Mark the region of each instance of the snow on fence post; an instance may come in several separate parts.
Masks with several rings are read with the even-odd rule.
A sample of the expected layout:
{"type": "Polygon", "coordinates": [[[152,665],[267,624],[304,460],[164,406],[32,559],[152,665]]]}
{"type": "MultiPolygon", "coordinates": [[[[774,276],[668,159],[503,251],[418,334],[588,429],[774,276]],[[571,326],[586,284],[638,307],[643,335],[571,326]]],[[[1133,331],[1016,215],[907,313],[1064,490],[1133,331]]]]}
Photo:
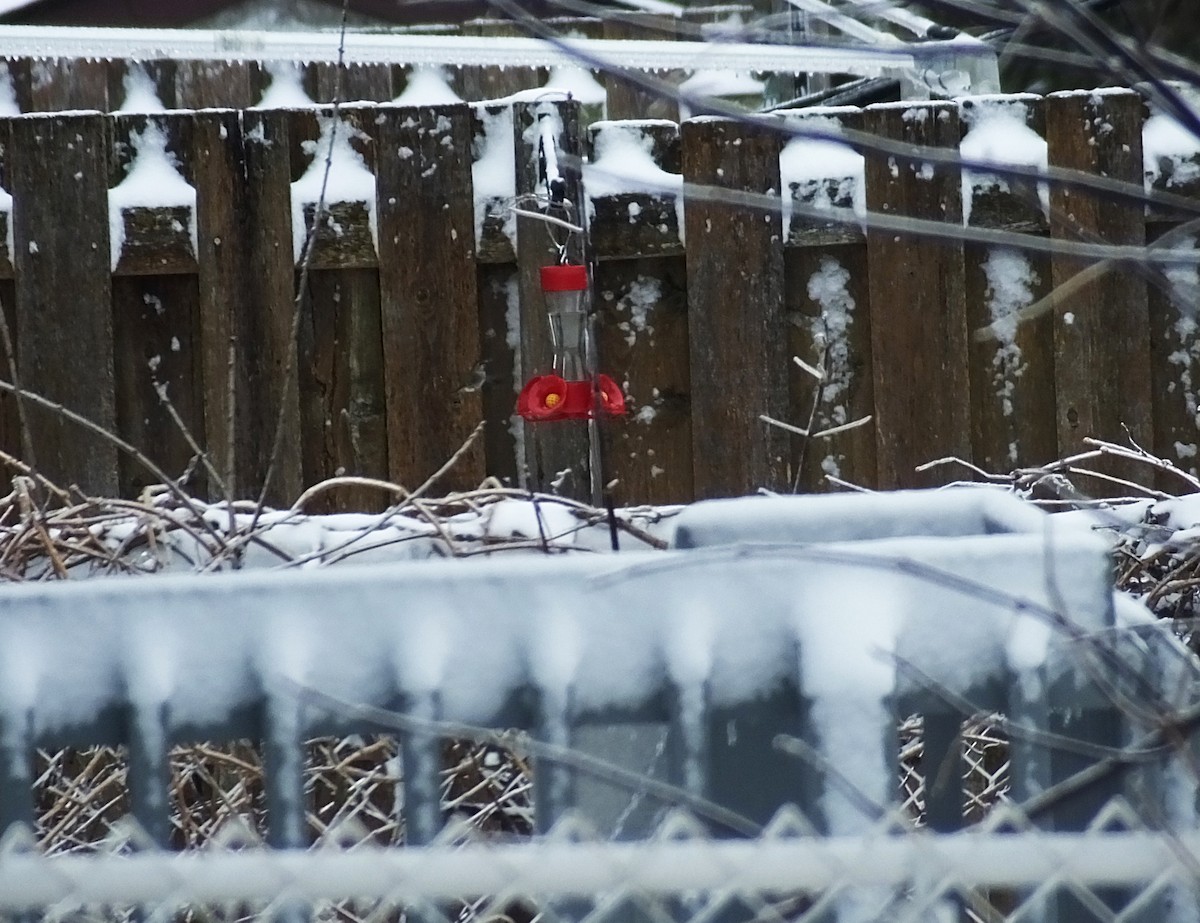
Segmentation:
{"type": "MultiPolygon", "coordinates": [[[[856,149],[822,138],[805,138],[802,134],[789,140],[781,153],[785,231],[785,291],[790,353],[816,369],[823,364],[824,380],[819,383],[812,374],[789,362],[790,422],[805,428],[811,415],[814,433],[874,415],[866,238],[862,226],[841,220],[799,213],[797,206],[820,211],[835,208],[852,209],[861,219],[865,208],[864,158],[856,149]]],[[[876,483],[876,439],[873,422],[826,438],[792,438],[791,477],[805,492],[828,488],[827,474],[870,488],[876,483]]],[[[790,125],[801,131],[806,126],[823,133],[862,129],[862,111],[849,106],[796,111],[787,115],[790,125]]]]}
{"type": "MultiPolygon", "coordinates": [[[[578,222],[583,212],[581,170],[565,157],[580,157],[582,150],[578,101],[514,102],[513,123],[515,154],[515,190],[518,197],[537,192],[545,202],[546,186],[539,174],[539,142],[551,134],[556,141],[556,167],[565,183],[565,198],[573,204],[572,218],[578,222]],[[542,119],[549,119],[552,127],[549,133],[541,132],[542,119]]],[[[547,371],[552,363],[553,352],[540,279],[540,267],[558,262],[558,251],[553,242],[563,240],[566,232],[537,219],[520,216],[516,217],[521,365],[524,378],[547,371]]],[[[591,499],[588,425],[584,420],[533,425],[525,424],[524,458],[518,458],[518,466],[529,473],[531,486],[580,499],[591,499]]],[[[568,242],[567,257],[576,262],[584,258],[584,243],[580,235],[572,234],[568,242]]],[[[537,211],[541,204],[526,203],[526,207],[537,211]]]]}
{"type": "MultiPolygon", "coordinates": [[[[159,395],[161,391],[192,434],[203,435],[203,408],[198,365],[199,294],[197,284],[197,193],[190,176],[196,161],[191,149],[192,120],[189,113],[153,114],[119,114],[112,116],[108,214],[112,270],[112,303],[114,338],[115,398],[119,435],[142,450],[166,472],[179,473],[187,470],[193,451],[159,395]]],[[[118,456],[120,495],[137,496],[153,477],[130,457],[118,456]]],[[[204,471],[197,471],[197,481],[208,480],[204,471]]]]}
{"type": "MultiPolygon", "coordinates": [[[[878,454],[878,486],[882,489],[925,486],[943,478],[942,473],[918,474],[914,468],[932,458],[947,455],[971,458],[968,352],[962,243],[953,238],[961,221],[961,181],[958,166],[934,164],[912,157],[871,150],[866,151],[867,212],[893,218],[913,218],[945,223],[946,238],[940,239],[879,228],[867,231],[876,442],[878,454]]],[[[958,109],[954,103],[883,103],[866,108],[864,126],[869,133],[914,145],[957,149],[959,141],[958,109]]]]}
{"type": "MultiPolygon", "coordinates": [[[[376,108],[340,107],[335,118],[333,109],[294,110],[289,114],[293,168],[292,203],[293,234],[311,229],[329,152],[334,152],[326,190],[327,219],[317,234],[301,316],[297,346],[303,483],[311,484],[342,470],[345,474],[384,478],[388,476],[383,360],[376,228],[377,220],[375,167],[379,148],[372,138],[376,108]]],[[[317,499],[312,510],[367,509],[379,501],[379,493],[347,489],[317,499]]],[[[294,254],[303,248],[303,239],[293,239],[294,254]]]]}
{"type": "MultiPolygon", "coordinates": [[[[1155,444],[1154,453],[1195,474],[1200,470],[1197,454],[1200,443],[1200,333],[1197,316],[1200,311],[1200,277],[1195,266],[1164,266],[1166,284],[1152,284],[1149,288],[1150,345],[1155,444]]],[[[1146,181],[1151,190],[1194,199],[1200,209],[1200,142],[1164,111],[1152,111],[1143,128],[1143,154],[1146,181]]],[[[1166,235],[1195,215],[1182,210],[1151,206],[1147,214],[1146,242],[1159,241],[1176,249],[1196,249],[1200,234],[1166,235]]],[[[1159,486],[1162,490],[1179,490],[1179,479],[1163,474],[1159,486]]]]}
{"type": "MultiPolygon", "coordinates": [[[[480,420],[483,412],[477,375],[480,351],[471,154],[473,136],[472,115],[467,105],[381,110],[369,129],[376,139],[380,263],[379,276],[388,439],[388,462],[391,478],[415,489],[457,451],[480,420]]],[[[485,474],[483,446],[477,443],[438,486],[449,491],[477,486],[485,474]]]]}
{"type": "Polygon", "coordinates": [[[686,265],[680,222],[682,216],[679,126],[664,119],[594,123],[590,129],[592,158],[584,177],[591,239],[597,258],[595,265],[597,336],[606,371],[624,388],[630,417],[608,428],[610,448],[605,476],[620,480],[616,495],[622,501],[661,503],[689,502],[693,495],[686,265]]]}
{"type": "MultiPolygon", "coordinates": [[[[1054,394],[1053,320],[1050,313],[1018,323],[1016,313],[1050,292],[1051,274],[1049,255],[1015,248],[995,247],[969,242],[965,244],[967,316],[971,339],[972,444],[975,463],[988,471],[1007,472],[1017,466],[1044,464],[1057,457],[1054,394]],[[985,327],[996,333],[982,340],[974,335],[985,327]]],[[[1046,167],[1045,117],[1040,96],[1024,94],[974,97],[960,101],[963,136],[960,151],[965,160],[1023,167],[1046,167]]],[[[964,224],[1042,236],[1048,235],[1046,184],[965,167],[963,172],[964,224]]]]}
{"type": "Polygon", "coordinates": [[[787,435],[759,420],[761,414],[784,419],[788,414],[788,363],[783,294],[784,278],[782,229],[779,209],[738,200],[743,192],[778,200],[780,193],[779,155],[782,143],[780,132],[731,120],[702,117],[685,121],[682,127],[682,169],[685,182],[689,337],[691,374],[694,493],[697,498],[742,494],[762,488],[781,489],[786,486],[787,435]],[[712,201],[705,196],[705,188],[732,195],[733,203],[712,201]]]}
{"type": "MultiPolygon", "coordinates": [[[[1124,442],[1124,426],[1140,445],[1153,445],[1149,329],[1146,279],[1131,266],[1115,266],[1092,281],[1056,298],[1054,324],[1058,443],[1059,456],[1081,451],[1085,436],[1124,442]]],[[[1050,165],[1135,184],[1130,191],[1139,192],[1143,189],[1142,137],[1143,103],[1141,96],[1130,90],[1053,93],[1045,101],[1050,165]]],[[[1144,210],[1141,202],[1116,199],[1110,192],[1069,189],[1052,182],[1050,196],[1050,227],[1052,239],[1101,241],[1110,245],[1142,245],[1145,239],[1144,210]]],[[[1057,252],[1052,259],[1052,283],[1057,290],[1090,264],[1057,252]]],[[[1132,470],[1115,463],[1103,470],[1121,475],[1132,470]]],[[[1104,493],[1106,484],[1088,485],[1104,493]]]]}
{"type": "MultiPolygon", "coordinates": [[[[16,277],[17,360],[22,386],[74,410],[111,431],[118,429],[114,390],[108,188],[109,119],[104,115],[75,113],[16,118],[7,123],[4,147],[7,175],[14,201],[21,203],[14,214],[14,270],[16,277]]],[[[38,471],[58,484],[76,483],[89,495],[114,495],[117,489],[117,454],[112,445],[49,412],[30,408],[28,420],[38,471]]]]}

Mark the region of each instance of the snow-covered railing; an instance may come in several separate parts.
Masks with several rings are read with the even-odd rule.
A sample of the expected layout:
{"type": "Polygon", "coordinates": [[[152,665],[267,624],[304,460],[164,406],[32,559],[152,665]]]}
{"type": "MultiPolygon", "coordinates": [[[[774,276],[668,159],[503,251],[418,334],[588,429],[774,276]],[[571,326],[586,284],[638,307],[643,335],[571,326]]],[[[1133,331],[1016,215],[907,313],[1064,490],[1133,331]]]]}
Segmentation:
{"type": "MultiPolygon", "coordinates": [[[[301,744],[310,735],[392,731],[402,736],[405,823],[410,843],[428,843],[442,826],[438,806],[439,738],[466,726],[525,729],[534,741],[537,827],[546,831],[573,805],[587,765],[567,757],[589,728],[649,722],[667,727],[666,790],[720,832],[753,833],[786,803],[796,803],[817,828],[834,835],[861,832],[895,803],[896,718],[924,713],[927,760],[952,753],[964,707],[1007,714],[1013,731],[1012,798],[1033,800],[1071,772],[1052,752],[1015,734],[1069,729],[1098,748],[1121,745],[1129,721],[1115,709],[1109,690],[1155,690],[1124,634],[1146,629],[1138,606],[1113,605],[1107,545],[1085,529],[1063,529],[1047,518],[1038,530],[941,538],[916,521],[905,537],[809,546],[778,542],[608,557],[534,557],[464,565],[446,562],[322,570],[13,586],[0,598],[0,826],[32,819],[31,760],[34,747],[105,743],[128,746],[133,813],[154,839],[165,843],[167,749],[174,741],[264,739],[270,842],[279,847],[305,844],[301,744]]],[[[1117,777],[1047,809],[1051,824],[1073,830],[1121,786],[1117,777]]],[[[599,750],[600,761],[616,762],[619,787],[644,770],[616,750],[599,750]]],[[[929,802],[934,829],[961,826],[961,800],[955,819],[929,802]]],[[[941,504],[970,516],[970,499],[941,504]]]]}

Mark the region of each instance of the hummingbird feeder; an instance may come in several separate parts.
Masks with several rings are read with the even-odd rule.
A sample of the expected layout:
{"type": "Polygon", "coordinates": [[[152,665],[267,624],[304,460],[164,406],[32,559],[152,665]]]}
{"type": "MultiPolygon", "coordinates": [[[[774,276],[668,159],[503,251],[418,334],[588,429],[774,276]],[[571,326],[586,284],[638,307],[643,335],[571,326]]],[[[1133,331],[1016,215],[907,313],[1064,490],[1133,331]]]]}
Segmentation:
{"type": "Polygon", "coordinates": [[[517,405],[518,414],[529,422],[543,422],[623,415],[625,411],[624,395],[612,378],[604,374],[592,375],[588,365],[587,334],[587,303],[588,280],[586,266],[577,264],[560,264],[541,267],[541,285],[548,315],[554,356],[552,373],[532,377],[520,392],[517,405]]]}

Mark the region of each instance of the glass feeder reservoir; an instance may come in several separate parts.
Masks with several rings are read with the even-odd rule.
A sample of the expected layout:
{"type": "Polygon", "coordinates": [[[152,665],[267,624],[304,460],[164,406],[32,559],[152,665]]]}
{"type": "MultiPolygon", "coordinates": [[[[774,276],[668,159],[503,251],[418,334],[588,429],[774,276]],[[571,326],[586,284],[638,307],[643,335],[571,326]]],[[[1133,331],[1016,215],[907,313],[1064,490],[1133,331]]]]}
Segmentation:
{"type": "Polygon", "coordinates": [[[586,297],[588,286],[587,271],[585,265],[566,264],[541,267],[541,285],[548,315],[554,355],[554,371],[566,380],[582,380],[589,377],[587,366],[587,330],[586,297]]]}

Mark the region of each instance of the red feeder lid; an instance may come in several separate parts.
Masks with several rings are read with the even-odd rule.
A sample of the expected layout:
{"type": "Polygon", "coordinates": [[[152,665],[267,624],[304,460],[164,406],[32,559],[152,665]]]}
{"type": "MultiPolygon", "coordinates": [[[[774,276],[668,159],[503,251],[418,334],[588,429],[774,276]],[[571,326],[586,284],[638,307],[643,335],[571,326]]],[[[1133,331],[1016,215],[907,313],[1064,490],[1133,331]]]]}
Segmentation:
{"type": "Polygon", "coordinates": [[[570,264],[541,266],[541,287],[544,292],[571,291],[582,291],[588,288],[587,270],[585,265],[570,264]]]}

